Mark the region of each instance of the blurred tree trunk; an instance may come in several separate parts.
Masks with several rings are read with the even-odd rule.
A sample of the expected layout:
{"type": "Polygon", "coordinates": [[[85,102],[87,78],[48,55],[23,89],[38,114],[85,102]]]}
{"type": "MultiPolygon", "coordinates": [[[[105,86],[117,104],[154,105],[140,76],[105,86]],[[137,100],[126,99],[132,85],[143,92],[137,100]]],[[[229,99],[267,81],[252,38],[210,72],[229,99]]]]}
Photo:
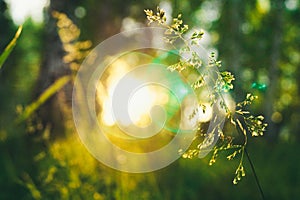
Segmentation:
{"type": "MultiPolygon", "coordinates": [[[[241,63],[242,47],[242,39],[241,26],[243,22],[245,10],[245,3],[240,0],[227,0],[223,3],[220,20],[220,24],[218,30],[220,37],[218,47],[220,51],[221,60],[224,61],[224,67],[228,68],[236,77],[238,81],[239,79],[241,63]]],[[[240,91],[241,91],[242,84],[235,84],[235,92],[239,99],[240,91]]]]}
{"type": "Polygon", "coordinates": [[[269,59],[270,59],[269,63],[270,63],[268,70],[269,80],[269,87],[267,91],[265,102],[265,107],[264,105],[265,110],[266,120],[268,124],[268,134],[272,141],[276,141],[278,139],[279,129],[279,125],[274,123],[272,120],[272,116],[275,111],[274,106],[278,98],[279,88],[279,64],[281,53],[281,45],[283,37],[283,27],[284,5],[284,0],[275,0],[271,2],[271,17],[270,15],[271,22],[272,32],[270,32],[271,36],[271,48],[270,55],[269,59]]]}
{"type": "MultiPolygon", "coordinates": [[[[58,78],[62,76],[71,73],[67,65],[63,63],[62,58],[64,53],[61,42],[57,33],[56,20],[52,16],[52,11],[58,11],[68,13],[68,10],[71,10],[74,5],[74,3],[68,0],[51,0],[50,5],[47,11],[46,16],[45,28],[44,37],[44,53],[38,82],[36,91],[37,97],[42,93],[58,78]]],[[[66,103],[66,100],[71,98],[70,90],[62,89],[47,101],[39,110],[39,116],[43,122],[44,126],[50,125],[52,132],[56,135],[62,135],[65,131],[64,123],[65,121],[65,114],[63,110],[66,103]]]]}
{"type": "MultiPolygon", "coordinates": [[[[70,74],[70,70],[67,64],[63,63],[62,58],[65,53],[62,48],[62,44],[57,33],[56,20],[52,16],[52,11],[58,11],[64,13],[77,25],[79,24],[79,27],[83,33],[85,39],[91,40],[95,43],[94,46],[99,42],[110,36],[119,32],[121,27],[122,19],[129,10],[124,8],[125,4],[129,8],[125,1],[122,2],[119,0],[110,1],[106,0],[102,1],[92,0],[86,2],[66,0],[51,0],[50,5],[46,14],[46,20],[44,38],[44,57],[41,68],[36,95],[36,98],[38,96],[57,79],[63,75],[70,74]],[[85,8],[87,12],[85,17],[80,22],[73,14],[75,10],[79,5],[85,8]]],[[[72,119],[72,114],[70,108],[72,99],[72,86],[71,83],[59,91],[39,109],[39,117],[41,118],[44,125],[50,124],[52,131],[57,135],[62,135],[65,131],[65,121],[72,119]]]]}

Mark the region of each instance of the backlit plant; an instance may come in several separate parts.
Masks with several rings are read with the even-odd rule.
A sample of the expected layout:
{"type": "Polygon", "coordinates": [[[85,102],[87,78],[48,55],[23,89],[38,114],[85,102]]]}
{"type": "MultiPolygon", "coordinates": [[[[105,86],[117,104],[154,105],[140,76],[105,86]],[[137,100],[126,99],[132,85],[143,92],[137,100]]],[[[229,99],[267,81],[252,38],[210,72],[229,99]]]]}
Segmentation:
{"type": "MultiPolygon", "coordinates": [[[[255,137],[258,136],[262,136],[266,129],[267,124],[263,122],[264,118],[262,115],[256,116],[251,113],[247,108],[257,97],[250,93],[246,94],[245,100],[236,104],[235,109],[230,109],[225,100],[224,95],[234,88],[233,82],[235,79],[234,75],[228,71],[222,71],[222,63],[216,59],[214,52],[210,54],[207,65],[202,61],[192,47],[198,45],[204,34],[204,31],[195,31],[191,34],[187,34],[189,29],[188,25],[184,24],[181,13],[172,20],[171,24],[167,24],[167,19],[164,11],[158,7],[157,11],[149,10],[144,10],[146,14],[149,24],[155,22],[160,26],[166,29],[165,34],[165,41],[170,44],[173,44],[177,42],[183,42],[184,46],[180,49],[179,54],[188,53],[193,56],[189,59],[181,59],[176,63],[168,67],[171,71],[175,70],[182,74],[185,70],[194,69],[200,71],[198,79],[193,83],[191,85],[195,92],[208,85],[207,80],[213,80],[213,88],[209,97],[209,102],[211,105],[218,103],[225,113],[227,119],[230,123],[243,137],[243,142],[236,143],[234,137],[223,132],[218,124],[217,126],[219,138],[219,140],[216,145],[212,150],[212,156],[209,162],[209,165],[215,164],[219,152],[224,151],[228,153],[227,159],[232,160],[239,156],[240,160],[235,172],[236,173],[232,183],[237,184],[245,174],[245,170],[243,164],[245,155],[250,159],[246,149],[249,134],[255,137]],[[210,70],[200,70],[216,66],[219,70],[212,71],[215,74],[205,73],[210,70]]],[[[181,156],[184,158],[192,158],[198,156],[206,142],[205,139],[195,148],[190,149],[181,156]]],[[[199,101],[199,108],[201,108],[204,114],[207,107],[199,101]]],[[[195,109],[191,117],[192,119],[200,109],[195,109]]],[[[198,134],[202,137],[205,138],[209,133],[205,134],[198,134]]]]}

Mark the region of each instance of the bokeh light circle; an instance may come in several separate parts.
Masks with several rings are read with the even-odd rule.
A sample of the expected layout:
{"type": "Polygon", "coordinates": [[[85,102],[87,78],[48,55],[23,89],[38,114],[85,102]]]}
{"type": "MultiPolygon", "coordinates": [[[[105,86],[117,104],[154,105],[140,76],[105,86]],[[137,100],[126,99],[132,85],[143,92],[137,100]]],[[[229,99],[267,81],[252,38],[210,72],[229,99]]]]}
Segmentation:
{"type": "MultiPolygon", "coordinates": [[[[148,172],[160,169],[170,164],[176,160],[181,156],[178,152],[187,150],[194,138],[197,130],[197,122],[189,119],[194,109],[198,106],[198,98],[191,87],[189,81],[179,73],[175,71],[173,72],[167,69],[167,65],[161,63],[145,62],[139,65],[131,67],[130,70],[124,71],[121,66],[116,72],[122,74],[112,89],[109,92],[112,100],[105,102],[113,115],[107,120],[114,123],[116,127],[130,138],[135,138],[136,141],[141,141],[150,140],[166,128],[166,124],[170,119],[176,113],[178,120],[173,131],[172,139],[162,147],[144,152],[136,152],[123,148],[110,138],[116,129],[111,129],[107,132],[103,124],[99,122],[99,116],[97,113],[97,105],[96,96],[104,97],[106,92],[97,92],[99,87],[105,88],[99,91],[107,91],[108,89],[104,82],[100,87],[98,82],[104,77],[108,69],[121,57],[129,53],[132,53],[139,58],[143,57],[143,54],[134,53],[140,50],[150,49],[159,50],[167,52],[178,52],[179,48],[169,45],[164,42],[164,35],[165,29],[159,28],[144,28],[120,33],[105,40],[93,49],[82,64],[75,78],[72,101],[72,106],[73,116],[77,131],[82,142],[94,157],[102,163],[114,169],[126,172],[137,173],[148,172]],[[159,99],[169,99],[169,104],[158,103],[153,96],[149,93],[150,89],[161,92],[159,99]],[[137,124],[134,118],[138,118],[143,114],[141,110],[147,113],[148,120],[142,126],[137,124]],[[143,110],[150,105],[151,109],[143,110]],[[129,112],[134,108],[136,112],[129,112]]],[[[207,138],[211,141],[204,147],[206,152],[198,155],[203,158],[214,145],[219,135],[214,133],[214,128],[217,124],[223,126],[224,116],[218,111],[212,113],[212,119],[208,130],[214,135],[207,138]]],[[[203,48],[193,49],[199,54],[200,58],[207,59],[207,54],[203,48]]],[[[183,55],[184,59],[188,59],[188,55],[183,55]]],[[[217,105],[212,108],[217,109],[217,105]]]]}

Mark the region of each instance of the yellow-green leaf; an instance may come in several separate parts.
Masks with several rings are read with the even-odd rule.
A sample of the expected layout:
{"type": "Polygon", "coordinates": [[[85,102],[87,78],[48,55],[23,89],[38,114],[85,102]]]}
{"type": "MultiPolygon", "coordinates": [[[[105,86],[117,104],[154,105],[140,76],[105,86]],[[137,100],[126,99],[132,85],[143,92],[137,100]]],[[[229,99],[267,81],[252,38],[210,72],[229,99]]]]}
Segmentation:
{"type": "Polygon", "coordinates": [[[16,44],[17,40],[19,37],[22,31],[22,26],[19,26],[18,30],[17,30],[15,35],[13,39],[11,41],[6,47],[4,51],[0,56],[0,69],[1,69],[4,63],[12,51],[16,44]]]}
{"type": "Polygon", "coordinates": [[[37,100],[31,103],[30,105],[26,106],[24,110],[20,115],[17,120],[17,122],[20,122],[26,119],[35,111],[52,96],[59,90],[64,86],[70,81],[71,77],[67,75],[62,77],[57,80],[51,85],[39,96],[37,100]]]}

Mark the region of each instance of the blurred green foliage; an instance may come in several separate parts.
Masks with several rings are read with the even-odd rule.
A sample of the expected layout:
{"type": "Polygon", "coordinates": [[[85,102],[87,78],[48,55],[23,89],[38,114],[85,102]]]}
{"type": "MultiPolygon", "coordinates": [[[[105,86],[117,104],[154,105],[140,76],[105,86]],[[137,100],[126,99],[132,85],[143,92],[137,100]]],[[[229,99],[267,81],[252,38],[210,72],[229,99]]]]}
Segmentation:
{"type": "MultiPolygon", "coordinates": [[[[55,46],[54,41],[59,41],[59,37],[47,37],[47,32],[56,33],[56,25],[51,19],[50,12],[45,12],[45,21],[39,25],[28,19],[23,25],[23,32],[10,56],[6,61],[0,71],[0,184],[1,190],[0,199],[208,199],[260,199],[251,171],[246,171],[247,177],[237,187],[231,184],[236,160],[229,164],[222,157],[212,166],[208,166],[209,158],[190,160],[180,159],[164,169],[149,174],[128,174],[115,171],[102,165],[92,157],[80,141],[72,124],[68,102],[68,97],[64,99],[62,93],[50,98],[51,102],[64,100],[67,104],[58,104],[56,112],[64,116],[62,123],[65,128],[62,132],[53,128],[49,107],[47,105],[39,107],[38,112],[19,124],[14,123],[21,108],[28,105],[39,97],[40,79],[43,83],[50,77],[40,76],[46,66],[47,60],[53,58],[46,46],[55,46]],[[40,115],[46,111],[48,118],[40,115]]],[[[219,57],[236,78],[235,85],[237,86],[231,94],[238,100],[243,98],[242,94],[250,90],[260,97],[253,110],[258,114],[266,113],[268,122],[271,126],[264,140],[258,141],[253,137],[249,142],[249,150],[267,199],[300,199],[299,153],[300,111],[299,91],[300,41],[299,33],[300,29],[300,3],[295,0],[264,0],[242,1],[220,0],[182,1],[174,0],[161,2],[161,7],[168,5],[173,9],[173,13],[184,13],[183,17],[187,24],[204,29],[209,44],[207,48],[216,48],[219,57]]],[[[52,0],[48,9],[62,11],[72,18],[82,31],[82,37],[90,39],[95,44],[112,35],[124,28],[125,18],[133,18],[134,22],[145,23],[144,8],[155,8],[159,1],[136,1],[126,0],[100,1],[94,0],[70,2],[66,1],[52,0]],[[78,11],[79,6],[86,11],[85,17],[79,18],[78,11]]],[[[5,2],[0,0],[1,10],[0,18],[1,32],[0,52],[2,53],[13,37],[16,27],[8,16],[5,2]]],[[[57,57],[63,60],[64,54],[62,50],[57,57]]],[[[50,78],[50,82],[54,83],[56,79],[50,78]]],[[[250,169],[247,162],[245,168],[250,169]]]]}

